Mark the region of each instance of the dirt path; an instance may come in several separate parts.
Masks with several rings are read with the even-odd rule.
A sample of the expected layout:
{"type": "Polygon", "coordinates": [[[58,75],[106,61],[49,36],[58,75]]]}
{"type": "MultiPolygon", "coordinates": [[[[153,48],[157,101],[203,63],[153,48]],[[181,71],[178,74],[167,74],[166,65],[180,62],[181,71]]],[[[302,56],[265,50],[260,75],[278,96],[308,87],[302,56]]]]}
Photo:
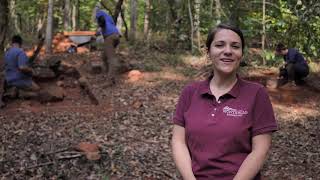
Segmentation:
{"type": "MultiPolygon", "coordinates": [[[[63,102],[41,104],[34,101],[18,101],[10,102],[7,108],[0,111],[0,134],[1,138],[0,157],[0,177],[6,179],[15,179],[106,179],[112,177],[116,179],[179,179],[171,157],[169,141],[171,132],[171,119],[180,90],[190,80],[172,69],[165,72],[145,73],[144,78],[132,83],[128,82],[124,76],[121,83],[112,88],[104,88],[104,81],[105,77],[102,73],[88,78],[93,86],[93,90],[100,103],[98,106],[92,105],[87,97],[77,88],[66,88],[67,96],[63,102]],[[58,159],[59,151],[70,149],[80,142],[91,142],[98,143],[104,153],[99,161],[89,161],[85,157],[66,159],[58,159]]],[[[263,172],[265,179],[317,179],[320,172],[320,120],[319,93],[312,88],[307,87],[301,88],[285,87],[281,89],[268,88],[280,128],[274,135],[273,147],[263,172]]],[[[269,86],[268,82],[275,77],[274,71],[251,69],[246,78],[265,84],[269,86]]]]}

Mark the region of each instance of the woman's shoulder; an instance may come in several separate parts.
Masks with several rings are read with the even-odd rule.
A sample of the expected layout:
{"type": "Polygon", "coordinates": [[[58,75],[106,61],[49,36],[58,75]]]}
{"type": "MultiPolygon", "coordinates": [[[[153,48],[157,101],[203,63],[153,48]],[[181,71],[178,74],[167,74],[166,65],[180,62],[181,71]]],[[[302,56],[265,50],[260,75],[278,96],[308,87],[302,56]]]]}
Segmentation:
{"type": "Polygon", "coordinates": [[[205,83],[208,83],[208,80],[195,80],[193,81],[192,81],[186,84],[184,88],[192,89],[196,89],[207,84],[205,83]]]}
{"type": "Polygon", "coordinates": [[[189,82],[184,86],[182,91],[185,93],[189,93],[194,92],[198,89],[203,86],[205,86],[205,85],[207,81],[205,80],[197,80],[189,82]]]}

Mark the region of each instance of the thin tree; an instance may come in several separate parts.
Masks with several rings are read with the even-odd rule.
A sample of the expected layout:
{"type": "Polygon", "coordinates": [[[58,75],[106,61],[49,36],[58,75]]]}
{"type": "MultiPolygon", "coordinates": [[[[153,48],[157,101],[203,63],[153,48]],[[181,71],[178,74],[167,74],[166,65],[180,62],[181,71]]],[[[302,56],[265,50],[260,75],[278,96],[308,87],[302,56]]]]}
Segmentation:
{"type": "Polygon", "coordinates": [[[46,36],[46,44],[45,42],[46,46],[45,46],[46,48],[46,53],[47,53],[51,54],[52,52],[52,39],[53,23],[53,0],[49,0],[48,5],[48,14],[47,19],[46,36]]]}
{"type": "Polygon", "coordinates": [[[210,0],[209,3],[209,10],[210,18],[214,17],[213,16],[213,4],[214,0],[210,0]]]}
{"type": "MultiPolygon", "coordinates": [[[[4,50],[4,45],[6,38],[6,36],[8,28],[7,24],[8,24],[9,13],[9,9],[8,4],[9,6],[8,0],[1,0],[0,7],[0,52],[1,58],[4,50]]],[[[0,63],[1,65],[1,61],[0,63]]]]}
{"type": "Polygon", "coordinates": [[[221,21],[221,5],[220,0],[215,0],[215,7],[216,5],[215,11],[217,18],[217,23],[218,25],[221,21]]]}
{"type": "Polygon", "coordinates": [[[194,15],[194,31],[195,31],[197,46],[199,52],[200,50],[200,43],[201,39],[200,32],[200,12],[201,0],[195,0],[194,3],[194,9],[195,7],[194,12],[195,10],[194,15]]]}
{"type": "Polygon", "coordinates": [[[17,22],[19,21],[18,18],[19,17],[16,11],[17,7],[16,6],[16,2],[15,0],[11,0],[10,3],[10,17],[11,15],[10,19],[12,20],[13,24],[12,24],[14,32],[15,33],[21,33],[21,29],[19,25],[21,23],[17,22]]]}
{"type": "Polygon", "coordinates": [[[190,0],[188,0],[188,8],[190,23],[190,28],[191,28],[190,32],[190,36],[191,50],[193,54],[194,52],[194,45],[193,41],[194,33],[194,28],[193,17],[192,13],[190,0]]]}
{"type": "MultiPolygon", "coordinates": [[[[7,27],[9,15],[9,5],[8,0],[1,0],[0,7],[0,57],[3,57],[4,49],[4,44],[6,39],[6,35],[8,26],[7,27]]],[[[4,89],[3,84],[4,86],[4,73],[2,73],[4,69],[4,61],[0,61],[0,108],[4,106],[5,105],[2,101],[2,97],[4,89]]]]}
{"type": "Polygon", "coordinates": [[[113,18],[115,23],[117,23],[117,20],[120,13],[122,12],[122,8],[123,0],[119,0],[116,5],[115,10],[113,14],[113,18]]]}
{"type": "Polygon", "coordinates": [[[130,14],[131,12],[130,17],[130,39],[133,41],[135,41],[136,37],[136,31],[137,15],[137,0],[131,0],[130,3],[130,14]]]}
{"type": "Polygon", "coordinates": [[[232,5],[230,9],[231,13],[229,17],[229,22],[232,22],[234,25],[239,26],[240,24],[240,10],[241,0],[236,0],[232,5]]]}
{"type": "MultiPolygon", "coordinates": [[[[261,40],[262,46],[262,51],[264,54],[265,50],[265,43],[266,33],[265,26],[266,24],[265,19],[265,15],[266,5],[265,7],[266,3],[265,0],[263,0],[263,13],[262,24],[263,28],[261,40]]],[[[263,60],[263,65],[266,65],[266,60],[265,55],[262,56],[263,60]]]]}
{"type": "Polygon", "coordinates": [[[151,10],[150,0],[145,0],[145,7],[144,22],[144,39],[148,42],[150,37],[148,36],[150,36],[149,31],[149,21],[151,10]]]}
{"type": "Polygon", "coordinates": [[[70,21],[71,15],[71,11],[70,0],[65,0],[64,3],[64,31],[69,31],[71,28],[71,19],[70,21]]]}
{"type": "Polygon", "coordinates": [[[80,1],[78,0],[74,0],[74,1],[72,5],[72,30],[74,31],[79,29],[80,16],[79,15],[80,5],[80,1]]]}

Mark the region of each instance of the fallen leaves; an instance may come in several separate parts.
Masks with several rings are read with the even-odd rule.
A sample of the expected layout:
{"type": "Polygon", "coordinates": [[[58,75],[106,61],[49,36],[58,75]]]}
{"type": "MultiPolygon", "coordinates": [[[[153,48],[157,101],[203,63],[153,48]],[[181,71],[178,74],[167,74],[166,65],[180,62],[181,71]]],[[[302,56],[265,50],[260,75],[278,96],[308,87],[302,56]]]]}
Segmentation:
{"type": "MultiPolygon", "coordinates": [[[[115,87],[109,88],[103,88],[106,76],[102,74],[88,75],[86,80],[80,83],[66,76],[63,80],[65,90],[69,92],[63,101],[53,105],[36,105],[28,103],[22,103],[18,112],[4,110],[0,112],[0,179],[108,179],[180,179],[172,159],[170,146],[171,130],[171,119],[180,91],[190,79],[170,78],[168,74],[159,72],[152,76],[139,79],[139,83],[130,83],[122,82],[115,87]],[[92,84],[92,90],[101,104],[97,106],[92,106],[85,95],[80,96],[76,89],[82,83],[88,83],[92,84]],[[30,111],[29,105],[40,110],[30,111]]],[[[269,179],[317,179],[320,172],[320,117],[318,104],[310,105],[311,102],[316,101],[319,95],[304,91],[293,95],[306,98],[313,94],[312,99],[308,98],[298,104],[283,104],[274,96],[274,107],[279,124],[280,130],[273,135],[273,145],[262,174],[269,179]]],[[[273,86],[271,82],[266,81],[267,86],[273,86]]],[[[90,58],[77,56],[81,60],[90,58]]],[[[264,74],[254,71],[259,75],[264,74]]]]}

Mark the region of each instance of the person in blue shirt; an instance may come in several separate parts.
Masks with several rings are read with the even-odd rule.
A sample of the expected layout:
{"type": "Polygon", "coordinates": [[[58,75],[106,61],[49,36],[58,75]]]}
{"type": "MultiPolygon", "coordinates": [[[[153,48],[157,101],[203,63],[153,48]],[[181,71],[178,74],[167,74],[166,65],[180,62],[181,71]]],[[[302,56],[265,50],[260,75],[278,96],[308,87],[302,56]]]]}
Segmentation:
{"type": "Polygon", "coordinates": [[[283,43],[279,43],[276,47],[276,55],[280,55],[283,56],[285,63],[280,69],[280,71],[279,75],[281,79],[279,86],[286,84],[288,82],[294,82],[296,86],[297,85],[302,85],[306,82],[303,79],[308,76],[309,72],[309,67],[305,59],[301,53],[296,49],[292,48],[287,48],[283,43]]]}
{"type": "Polygon", "coordinates": [[[116,48],[120,42],[120,35],[118,30],[113,20],[113,18],[104,11],[100,9],[100,3],[98,3],[95,8],[95,18],[99,28],[97,34],[101,34],[104,38],[103,61],[106,67],[108,77],[108,81],[107,84],[110,85],[114,85],[116,82],[116,77],[119,70],[119,66],[120,66],[116,53],[116,48]]]}
{"type": "Polygon", "coordinates": [[[40,88],[32,79],[33,70],[30,66],[29,61],[29,59],[26,54],[21,48],[23,40],[22,39],[19,35],[16,35],[12,37],[12,44],[11,46],[5,53],[4,59],[5,63],[5,79],[7,86],[16,87],[19,89],[27,90],[36,91],[40,90],[40,88]]]}

